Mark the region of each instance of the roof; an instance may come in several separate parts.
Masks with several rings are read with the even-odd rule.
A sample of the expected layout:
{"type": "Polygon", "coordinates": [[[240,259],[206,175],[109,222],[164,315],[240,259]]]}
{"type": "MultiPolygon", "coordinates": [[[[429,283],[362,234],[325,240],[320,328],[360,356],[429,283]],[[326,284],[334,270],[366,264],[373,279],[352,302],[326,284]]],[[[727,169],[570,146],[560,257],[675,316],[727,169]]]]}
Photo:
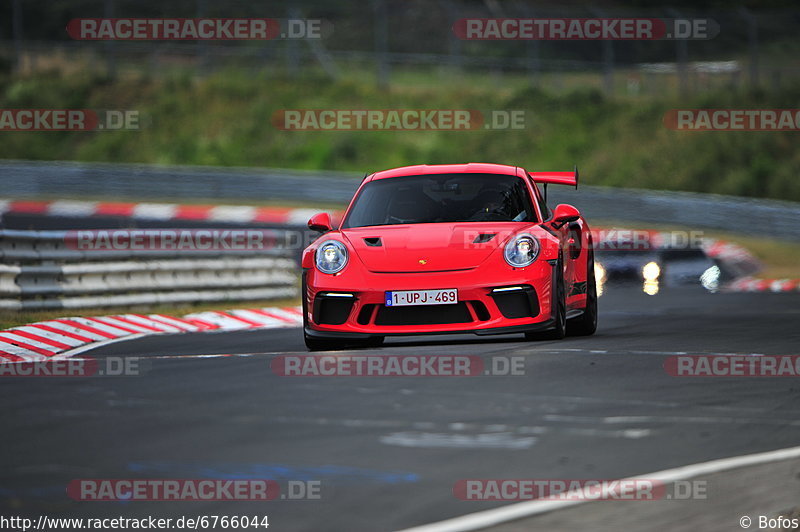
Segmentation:
{"type": "Polygon", "coordinates": [[[464,164],[432,165],[416,165],[390,169],[374,173],[370,180],[417,175],[440,174],[452,174],[467,173],[488,174],[511,175],[516,176],[521,169],[515,166],[487,163],[468,163],[464,164]]]}

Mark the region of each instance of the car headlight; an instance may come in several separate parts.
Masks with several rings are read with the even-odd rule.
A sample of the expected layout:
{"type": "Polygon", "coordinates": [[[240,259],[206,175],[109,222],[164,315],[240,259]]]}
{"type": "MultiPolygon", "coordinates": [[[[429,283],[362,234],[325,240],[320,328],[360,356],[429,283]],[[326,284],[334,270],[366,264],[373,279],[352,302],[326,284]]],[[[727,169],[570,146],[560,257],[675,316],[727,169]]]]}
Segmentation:
{"type": "Polygon", "coordinates": [[[602,283],[606,280],[607,273],[603,265],[599,262],[594,262],[594,270],[595,278],[597,282],[602,283]]]}
{"type": "Polygon", "coordinates": [[[661,273],[661,270],[659,266],[656,262],[648,262],[642,269],[642,274],[645,281],[657,281],[661,273]]]}
{"type": "Polygon", "coordinates": [[[512,266],[518,268],[525,267],[533,263],[538,255],[540,247],[537,239],[533,236],[527,233],[523,233],[516,236],[506,244],[504,252],[504,257],[507,263],[512,266]]]}
{"type": "Polygon", "coordinates": [[[331,274],[339,273],[346,265],[348,260],[348,253],[346,247],[340,242],[336,240],[327,240],[320,245],[316,251],[316,266],[322,273],[331,274]]]}
{"type": "Polygon", "coordinates": [[[706,289],[713,292],[717,291],[719,287],[719,281],[721,276],[721,272],[720,268],[716,265],[714,265],[704,271],[700,278],[701,285],[706,289]]]}

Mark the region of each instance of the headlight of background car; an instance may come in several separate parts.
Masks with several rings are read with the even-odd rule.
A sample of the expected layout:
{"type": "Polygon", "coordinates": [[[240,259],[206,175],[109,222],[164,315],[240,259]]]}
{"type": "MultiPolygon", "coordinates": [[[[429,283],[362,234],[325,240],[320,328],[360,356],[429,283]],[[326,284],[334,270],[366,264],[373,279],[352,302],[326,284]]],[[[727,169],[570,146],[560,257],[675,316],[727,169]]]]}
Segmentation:
{"type": "Polygon", "coordinates": [[[504,258],[509,265],[520,268],[532,264],[538,255],[540,247],[537,239],[530,234],[524,233],[515,237],[506,244],[504,252],[504,258]]]}
{"type": "Polygon", "coordinates": [[[661,269],[657,263],[651,261],[646,264],[642,269],[642,274],[645,281],[657,281],[661,273],[661,269]]]}
{"type": "Polygon", "coordinates": [[[348,259],[348,253],[346,248],[341,242],[334,240],[327,240],[320,245],[316,251],[316,264],[318,269],[322,272],[328,274],[333,274],[337,273],[343,269],[347,263],[348,259]]]}

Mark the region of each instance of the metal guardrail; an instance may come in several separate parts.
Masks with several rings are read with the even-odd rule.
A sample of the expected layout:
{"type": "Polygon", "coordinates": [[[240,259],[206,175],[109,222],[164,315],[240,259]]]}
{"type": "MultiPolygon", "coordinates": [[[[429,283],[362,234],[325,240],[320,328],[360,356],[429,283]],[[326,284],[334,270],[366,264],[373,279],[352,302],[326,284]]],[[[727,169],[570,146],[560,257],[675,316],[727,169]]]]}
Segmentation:
{"type": "MultiPolygon", "coordinates": [[[[77,250],[67,246],[64,231],[26,231],[0,230],[0,308],[21,310],[143,305],[205,301],[272,299],[297,296],[296,263],[292,258],[297,250],[278,246],[268,250],[186,251],[77,250]]],[[[360,183],[360,176],[338,172],[309,172],[275,169],[239,169],[212,167],[166,167],[134,165],[0,161],[0,184],[6,196],[19,198],[50,197],[100,197],[120,199],[234,199],[246,202],[257,198],[345,204],[360,183]]],[[[549,187],[549,203],[567,202],[576,205],[591,220],[645,222],[724,230],[767,237],[800,241],[800,206],[796,203],[701,194],[583,186],[577,191],[562,187],[549,187]]]]}
{"type": "Polygon", "coordinates": [[[800,203],[709,194],[603,187],[581,186],[577,191],[559,187],[549,187],[549,203],[553,205],[563,202],[576,205],[590,222],[594,220],[626,221],[657,224],[671,224],[700,229],[712,229],[773,239],[800,241],[800,203]]]}
{"type": "MultiPolygon", "coordinates": [[[[164,200],[211,199],[237,200],[247,203],[254,199],[302,201],[333,204],[347,204],[364,174],[326,171],[315,172],[265,168],[247,169],[220,167],[173,167],[95,163],[4,161],[0,163],[0,183],[5,197],[29,198],[38,197],[91,197],[164,200]]],[[[561,187],[549,187],[549,203],[567,202],[574,204],[591,220],[645,222],[722,230],[772,238],[800,241],[800,207],[798,203],[707,194],[642,190],[581,185],[577,191],[561,187]]],[[[591,171],[587,168],[583,173],[591,180],[591,171]]]]}
{"type": "Polygon", "coordinates": [[[14,231],[2,230],[0,234],[0,309],[14,310],[76,308],[143,305],[206,301],[243,300],[262,300],[294,297],[298,295],[296,264],[289,249],[204,251],[119,250],[107,251],[86,251],[70,249],[67,243],[67,231],[14,231]]]}
{"type": "Polygon", "coordinates": [[[164,200],[172,199],[241,200],[267,199],[341,203],[348,202],[360,180],[354,173],[334,172],[312,172],[280,169],[185,166],[165,166],[98,163],[3,161],[0,165],[0,181],[4,197],[67,197],[126,198],[164,200]]]}

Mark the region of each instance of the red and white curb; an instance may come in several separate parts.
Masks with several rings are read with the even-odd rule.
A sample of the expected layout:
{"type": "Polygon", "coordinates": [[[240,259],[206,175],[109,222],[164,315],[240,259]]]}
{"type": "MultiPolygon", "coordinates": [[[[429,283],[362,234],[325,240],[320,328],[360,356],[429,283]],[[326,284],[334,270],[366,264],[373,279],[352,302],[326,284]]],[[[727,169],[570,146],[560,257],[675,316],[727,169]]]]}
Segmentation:
{"type": "Polygon", "coordinates": [[[268,307],[262,308],[199,312],[180,317],[176,317],[160,314],[127,314],[93,317],[68,317],[28,324],[0,331],[0,362],[15,362],[38,361],[71,356],[81,350],[114,341],[136,338],[147,335],[208,331],[222,331],[297,327],[302,324],[302,312],[300,307],[268,307]]]}
{"type": "Polygon", "coordinates": [[[725,287],[723,291],[730,292],[774,292],[778,293],[793,292],[800,292],[800,279],[760,279],[748,277],[734,281],[725,287]]]}
{"type": "MultiPolygon", "coordinates": [[[[66,200],[44,201],[0,200],[0,215],[8,213],[21,214],[36,214],[52,216],[81,217],[104,216],[164,221],[178,220],[235,223],[263,223],[293,225],[305,225],[310,217],[320,212],[321,209],[277,207],[260,207],[240,205],[187,205],[160,203],[134,203],[75,201],[66,200]]],[[[332,217],[337,218],[341,213],[333,212],[332,217]]]]}
{"type": "Polygon", "coordinates": [[[742,261],[748,261],[757,262],[757,259],[745,248],[738,244],[706,238],[704,241],[703,249],[708,256],[714,258],[742,261]]]}

